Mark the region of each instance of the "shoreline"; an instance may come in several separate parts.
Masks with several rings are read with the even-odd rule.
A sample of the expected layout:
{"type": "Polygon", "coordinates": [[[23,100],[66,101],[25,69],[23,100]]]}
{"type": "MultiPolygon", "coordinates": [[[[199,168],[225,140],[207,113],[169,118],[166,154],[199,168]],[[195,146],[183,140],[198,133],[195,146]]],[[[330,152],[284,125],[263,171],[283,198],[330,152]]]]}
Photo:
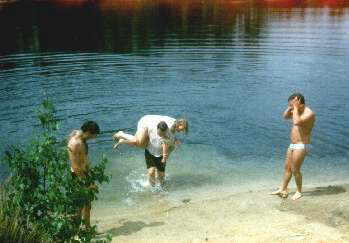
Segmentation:
{"type": "Polygon", "coordinates": [[[277,196],[267,195],[272,190],[265,190],[233,194],[217,193],[216,197],[199,201],[189,198],[176,202],[170,201],[163,197],[154,195],[154,201],[152,205],[145,208],[132,209],[119,212],[115,209],[98,210],[92,211],[92,221],[98,225],[98,231],[102,233],[99,237],[103,238],[107,232],[113,237],[113,242],[220,242],[235,241],[270,242],[281,241],[285,242],[292,241],[313,241],[349,242],[349,183],[339,185],[331,185],[324,187],[305,187],[302,198],[296,201],[290,200],[294,192],[292,189],[288,199],[282,199],[277,196]]]}

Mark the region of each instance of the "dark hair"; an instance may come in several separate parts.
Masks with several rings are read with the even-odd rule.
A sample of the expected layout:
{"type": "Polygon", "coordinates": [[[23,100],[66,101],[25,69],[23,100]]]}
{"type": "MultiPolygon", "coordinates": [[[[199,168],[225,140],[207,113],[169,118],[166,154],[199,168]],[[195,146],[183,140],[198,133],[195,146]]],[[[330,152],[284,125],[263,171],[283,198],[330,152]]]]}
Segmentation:
{"type": "Polygon", "coordinates": [[[84,132],[90,132],[90,134],[98,134],[100,133],[100,129],[97,123],[93,121],[87,121],[81,126],[81,130],[84,132]]]}
{"type": "Polygon", "coordinates": [[[288,99],[288,101],[290,101],[297,97],[299,100],[301,104],[305,104],[305,100],[304,96],[300,93],[293,93],[288,99]]]}
{"type": "Polygon", "coordinates": [[[168,128],[168,124],[167,126],[166,122],[162,121],[158,123],[157,127],[160,131],[165,132],[168,128]]]}

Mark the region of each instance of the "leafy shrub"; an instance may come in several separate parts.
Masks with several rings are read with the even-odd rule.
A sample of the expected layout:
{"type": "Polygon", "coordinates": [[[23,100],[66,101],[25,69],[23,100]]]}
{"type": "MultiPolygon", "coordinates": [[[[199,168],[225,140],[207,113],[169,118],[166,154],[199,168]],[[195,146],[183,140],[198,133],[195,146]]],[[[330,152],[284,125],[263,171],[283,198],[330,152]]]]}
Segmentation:
{"type": "Polygon", "coordinates": [[[18,146],[12,146],[5,154],[4,161],[10,172],[10,176],[4,186],[6,206],[2,208],[4,217],[10,220],[16,218],[17,227],[24,231],[31,232],[35,231],[40,232],[48,239],[53,242],[90,242],[96,234],[96,225],[89,228],[84,226],[81,221],[81,217],[77,217],[78,210],[83,207],[87,201],[97,200],[98,188],[88,188],[84,185],[108,182],[110,178],[104,173],[107,162],[106,157],[102,157],[101,161],[94,166],[90,166],[89,172],[86,178],[74,179],[71,174],[66,142],[57,140],[58,122],[55,116],[55,109],[50,101],[46,98],[39,109],[38,114],[42,129],[42,133],[31,141],[28,146],[24,147],[18,146]]]}
{"type": "Polygon", "coordinates": [[[0,242],[5,243],[43,243],[49,241],[45,237],[43,232],[41,232],[35,224],[31,224],[30,227],[22,227],[21,221],[23,222],[19,215],[18,210],[11,212],[11,217],[7,217],[6,213],[9,209],[8,208],[8,201],[6,200],[6,196],[2,190],[2,195],[0,195],[0,242]]]}

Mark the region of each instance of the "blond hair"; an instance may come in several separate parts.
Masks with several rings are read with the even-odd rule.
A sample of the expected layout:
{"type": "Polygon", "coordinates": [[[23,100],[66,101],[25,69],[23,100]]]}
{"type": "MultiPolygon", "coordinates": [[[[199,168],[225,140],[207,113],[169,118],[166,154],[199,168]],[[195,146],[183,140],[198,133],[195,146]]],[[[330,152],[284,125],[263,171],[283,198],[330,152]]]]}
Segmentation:
{"type": "Polygon", "coordinates": [[[177,124],[179,124],[183,125],[184,129],[184,132],[187,134],[189,130],[189,124],[187,120],[183,118],[179,118],[181,119],[176,119],[175,123],[177,127],[177,124]]]}

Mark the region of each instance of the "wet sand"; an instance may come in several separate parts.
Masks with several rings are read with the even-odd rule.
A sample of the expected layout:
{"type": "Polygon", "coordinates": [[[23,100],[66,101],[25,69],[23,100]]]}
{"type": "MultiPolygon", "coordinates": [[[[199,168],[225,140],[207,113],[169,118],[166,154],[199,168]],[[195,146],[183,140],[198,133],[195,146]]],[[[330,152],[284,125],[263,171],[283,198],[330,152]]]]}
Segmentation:
{"type": "Polygon", "coordinates": [[[292,242],[296,241],[309,242],[349,242],[349,184],[341,185],[310,188],[304,188],[304,195],[299,201],[292,201],[293,189],[287,199],[282,199],[277,196],[267,195],[272,190],[249,192],[229,195],[217,192],[214,198],[199,201],[194,198],[181,199],[177,202],[169,201],[164,197],[154,195],[154,203],[146,208],[119,212],[112,209],[104,210],[100,209],[93,212],[92,219],[98,226],[98,231],[110,234],[113,238],[113,242],[229,242],[233,241],[244,242],[292,242]]]}

